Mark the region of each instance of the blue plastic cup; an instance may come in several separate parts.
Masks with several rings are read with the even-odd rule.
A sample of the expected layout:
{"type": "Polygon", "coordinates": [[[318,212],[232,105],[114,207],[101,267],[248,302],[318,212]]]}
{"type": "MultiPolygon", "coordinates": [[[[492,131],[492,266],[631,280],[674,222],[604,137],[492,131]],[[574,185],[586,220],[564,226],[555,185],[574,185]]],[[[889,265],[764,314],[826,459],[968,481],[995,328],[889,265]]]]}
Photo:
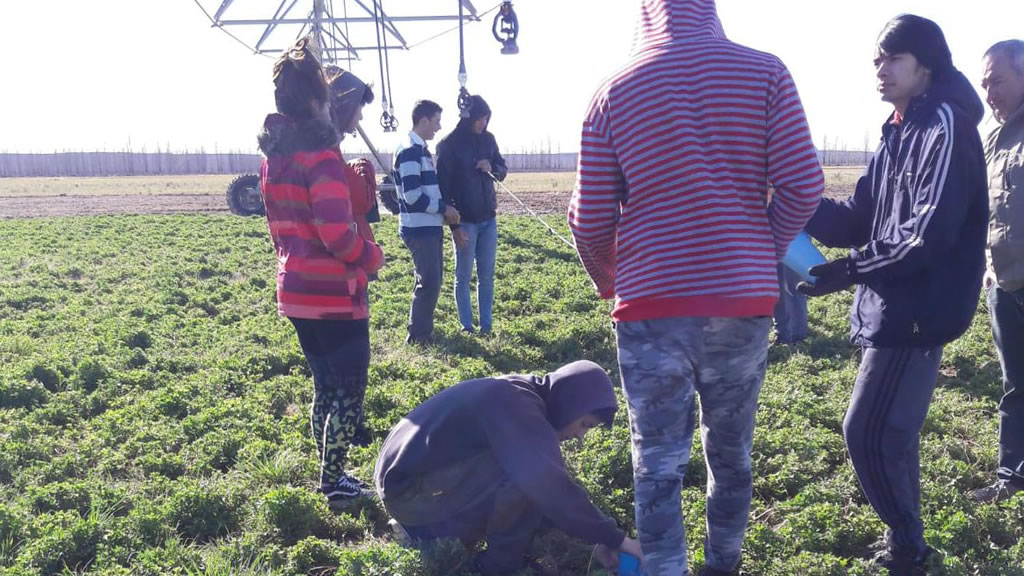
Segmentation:
{"type": "Polygon", "coordinates": [[[618,572],[619,576],[645,576],[645,572],[641,569],[639,561],[636,557],[624,552],[620,552],[619,557],[619,565],[618,572]]]}
{"type": "Polygon", "coordinates": [[[800,232],[790,245],[782,261],[783,265],[798,274],[803,281],[813,284],[816,278],[808,273],[808,269],[819,264],[825,263],[826,259],[821,253],[813,244],[809,235],[804,232],[800,232]]]}

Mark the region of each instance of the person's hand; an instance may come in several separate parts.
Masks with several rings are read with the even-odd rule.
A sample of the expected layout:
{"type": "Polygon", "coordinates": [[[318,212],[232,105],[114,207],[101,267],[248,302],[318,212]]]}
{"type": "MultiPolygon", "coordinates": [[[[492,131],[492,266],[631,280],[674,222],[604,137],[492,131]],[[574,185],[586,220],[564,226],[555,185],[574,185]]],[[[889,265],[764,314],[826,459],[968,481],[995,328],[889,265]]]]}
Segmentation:
{"type": "Polygon", "coordinates": [[[996,278],[994,272],[988,269],[987,268],[983,280],[983,285],[985,289],[989,289],[993,285],[996,283],[996,278]]]}
{"type": "Polygon", "coordinates": [[[488,159],[482,159],[476,162],[476,169],[482,171],[486,173],[492,173],[492,167],[488,159]]]}
{"type": "Polygon", "coordinates": [[[598,544],[594,546],[593,554],[594,558],[607,570],[613,571],[617,569],[618,565],[618,555],[617,550],[608,547],[602,544],[598,544]]]}
{"type": "Polygon", "coordinates": [[[814,283],[802,282],[798,283],[796,287],[799,292],[808,296],[821,296],[844,290],[854,284],[850,273],[853,263],[849,258],[841,258],[811,267],[808,271],[815,279],[814,283]]]}
{"type": "Polygon", "coordinates": [[[459,212],[453,207],[449,205],[445,207],[444,216],[445,223],[451,226],[456,225],[460,223],[461,219],[459,212]]]}
{"type": "Polygon", "coordinates": [[[457,247],[464,248],[469,245],[469,240],[468,233],[464,229],[460,228],[453,228],[452,231],[454,241],[457,247]]]}
{"type": "Polygon", "coordinates": [[[618,568],[620,552],[624,552],[636,558],[643,566],[643,555],[641,547],[638,541],[630,538],[626,536],[618,548],[610,548],[602,544],[596,544],[593,552],[594,556],[602,565],[606,570],[615,570],[618,568]]]}
{"type": "Polygon", "coordinates": [[[636,540],[626,537],[620,546],[619,551],[624,552],[638,559],[642,566],[644,561],[642,549],[640,543],[636,540]]]}

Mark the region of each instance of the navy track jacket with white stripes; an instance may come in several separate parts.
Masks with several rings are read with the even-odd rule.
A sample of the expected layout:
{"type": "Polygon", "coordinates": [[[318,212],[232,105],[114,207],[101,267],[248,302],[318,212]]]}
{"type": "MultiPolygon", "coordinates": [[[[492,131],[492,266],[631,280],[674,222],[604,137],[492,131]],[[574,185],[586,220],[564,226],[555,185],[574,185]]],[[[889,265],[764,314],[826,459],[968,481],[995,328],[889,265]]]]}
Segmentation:
{"type": "Polygon", "coordinates": [[[824,199],[806,230],[826,246],[851,248],[851,275],[858,287],[851,316],[851,340],[855,345],[875,347],[933,347],[953,341],[967,330],[976,311],[984,271],[988,213],[986,169],[983,147],[977,128],[984,112],[982,103],[966,78],[955,69],[935,82],[928,92],[912,100],[902,120],[893,115],[883,126],[881,143],[852,195],[846,200],[824,199]]]}

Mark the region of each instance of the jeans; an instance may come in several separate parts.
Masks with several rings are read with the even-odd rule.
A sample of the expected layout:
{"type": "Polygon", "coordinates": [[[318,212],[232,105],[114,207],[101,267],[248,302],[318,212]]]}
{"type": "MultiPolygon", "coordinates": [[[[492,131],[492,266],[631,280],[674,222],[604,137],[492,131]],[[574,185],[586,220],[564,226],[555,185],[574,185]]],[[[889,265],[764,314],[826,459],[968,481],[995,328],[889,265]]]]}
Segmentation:
{"type": "Polygon", "coordinates": [[[801,280],[798,274],[782,264],[778,264],[778,270],[780,297],[774,309],[774,321],[777,340],[784,343],[794,343],[806,339],[808,328],[808,316],[807,297],[796,290],[796,286],[801,280]]]}
{"type": "Polygon", "coordinates": [[[443,235],[441,227],[435,227],[428,231],[417,230],[413,233],[407,233],[403,228],[400,235],[411,253],[414,266],[415,282],[408,326],[408,341],[428,341],[432,336],[435,312],[443,277],[443,235]]]}
{"type": "Polygon", "coordinates": [[[738,565],[752,497],[751,453],[758,398],[765,374],[770,318],[669,318],[617,324],[618,353],[623,389],[629,412],[635,492],[635,509],[638,537],[644,553],[647,573],[663,576],[687,576],[688,572],[685,532],[681,509],[682,480],[689,460],[696,420],[696,394],[700,395],[700,427],[708,471],[706,565],[728,573],[738,565]]]}
{"type": "Polygon", "coordinates": [[[482,332],[489,332],[492,328],[492,317],[497,239],[496,217],[479,223],[461,223],[460,227],[468,237],[468,245],[464,247],[455,246],[455,273],[454,294],[460,322],[464,330],[472,331],[474,323],[472,306],[470,294],[473,265],[475,260],[477,272],[477,296],[479,312],[479,325],[482,332]]]}
{"type": "Polygon", "coordinates": [[[1010,483],[1019,489],[1024,489],[1024,351],[1024,290],[1009,293],[994,285],[988,290],[988,299],[993,335],[1002,371],[1004,394],[999,405],[1000,420],[999,437],[999,467],[997,474],[999,479],[1010,483]]]}

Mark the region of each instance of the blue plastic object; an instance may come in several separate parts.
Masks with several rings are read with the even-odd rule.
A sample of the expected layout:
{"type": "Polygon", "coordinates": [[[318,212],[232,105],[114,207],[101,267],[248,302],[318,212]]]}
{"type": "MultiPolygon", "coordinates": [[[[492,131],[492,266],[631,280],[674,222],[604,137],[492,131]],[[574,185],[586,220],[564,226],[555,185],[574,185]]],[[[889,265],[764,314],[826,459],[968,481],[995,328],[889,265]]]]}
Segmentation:
{"type": "Polygon", "coordinates": [[[826,262],[825,258],[821,253],[813,244],[809,235],[804,232],[800,232],[790,245],[782,261],[784,265],[799,275],[802,280],[813,284],[816,278],[808,273],[809,268],[826,262]]]}
{"type": "Polygon", "coordinates": [[[641,569],[638,558],[624,552],[620,552],[619,557],[619,576],[644,576],[647,574],[641,569]]]}

